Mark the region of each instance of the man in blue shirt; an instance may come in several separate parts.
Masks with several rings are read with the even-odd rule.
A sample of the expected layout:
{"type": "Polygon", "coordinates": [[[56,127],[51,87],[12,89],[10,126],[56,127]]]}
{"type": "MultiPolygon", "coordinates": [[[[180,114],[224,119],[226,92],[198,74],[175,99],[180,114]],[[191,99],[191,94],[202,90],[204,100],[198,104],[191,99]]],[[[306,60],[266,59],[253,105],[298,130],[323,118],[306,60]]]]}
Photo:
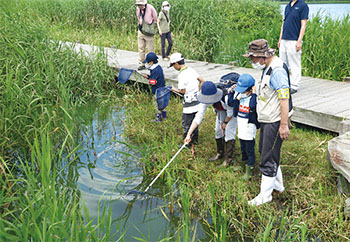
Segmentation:
{"type": "Polygon", "coordinates": [[[291,94],[295,93],[298,89],[301,76],[301,55],[302,41],[305,31],[308,19],[309,11],[308,5],[302,0],[292,0],[285,8],[284,16],[284,20],[282,24],[281,29],[278,45],[280,57],[284,63],[286,63],[290,70],[291,78],[291,94]]]}

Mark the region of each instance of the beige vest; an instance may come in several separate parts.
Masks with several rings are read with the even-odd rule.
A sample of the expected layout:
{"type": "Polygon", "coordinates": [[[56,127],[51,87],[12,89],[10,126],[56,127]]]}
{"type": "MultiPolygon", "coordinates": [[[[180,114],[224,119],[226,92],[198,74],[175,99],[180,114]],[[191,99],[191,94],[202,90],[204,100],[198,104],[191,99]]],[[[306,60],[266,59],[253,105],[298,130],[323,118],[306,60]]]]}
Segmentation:
{"type": "MultiPolygon", "coordinates": [[[[281,120],[280,101],[275,90],[271,88],[270,83],[271,75],[266,75],[271,67],[272,71],[277,68],[283,68],[283,63],[281,59],[276,56],[268,68],[265,72],[260,81],[257,82],[256,86],[257,96],[258,98],[257,103],[257,107],[258,121],[262,123],[271,123],[276,122],[281,120]]],[[[294,111],[290,109],[288,116],[290,117],[294,111]]]]}

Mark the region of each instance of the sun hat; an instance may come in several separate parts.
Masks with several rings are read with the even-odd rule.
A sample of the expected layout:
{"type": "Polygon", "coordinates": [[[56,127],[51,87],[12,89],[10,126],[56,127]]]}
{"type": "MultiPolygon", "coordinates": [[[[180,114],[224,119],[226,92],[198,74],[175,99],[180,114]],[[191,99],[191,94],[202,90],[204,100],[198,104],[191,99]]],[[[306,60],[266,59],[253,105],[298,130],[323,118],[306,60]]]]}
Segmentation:
{"type": "Polygon", "coordinates": [[[248,51],[242,56],[247,57],[251,57],[249,56],[258,57],[269,57],[273,56],[276,50],[269,47],[267,40],[263,39],[259,39],[257,40],[251,41],[249,44],[248,51]]]}
{"type": "Polygon", "coordinates": [[[234,91],[239,93],[243,93],[250,87],[251,87],[255,85],[255,79],[249,74],[241,74],[239,78],[237,84],[237,85],[234,89],[234,91]]]}
{"type": "Polygon", "coordinates": [[[169,2],[167,1],[163,1],[162,6],[163,7],[164,6],[168,6],[166,5],[170,6],[169,2]]]}
{"type": "Polygon", "coordinates": [[[143,5],[147,4],[147,0],[136,0],[135,5],[143,5]]]}
{"type": "Polygon", "coordinates": [[[197,96],[199,101],[200,102],[206,104],[213,104],[217,102],[221,99],[223,95],[223,91],[220,89],[218,89],[214,83],[210,81],[206,81],[202,84],[201,91],[197,96]]]}
{"type": "Polygon", "coordinates": [[[154,52],[150,52],[146,55],[146,59],[142,62],[143,64],[147,63],[151,61],[154,61],[158,59],[158,57],[154,52]]]}
{"type": "Polygon", "coordinates": [[[184,60],[184,58],[181,53],[173,53],[170,57],[170,63],[168,67],[168,68],[171,67],[176,63],[182,60],[184,60]]]}

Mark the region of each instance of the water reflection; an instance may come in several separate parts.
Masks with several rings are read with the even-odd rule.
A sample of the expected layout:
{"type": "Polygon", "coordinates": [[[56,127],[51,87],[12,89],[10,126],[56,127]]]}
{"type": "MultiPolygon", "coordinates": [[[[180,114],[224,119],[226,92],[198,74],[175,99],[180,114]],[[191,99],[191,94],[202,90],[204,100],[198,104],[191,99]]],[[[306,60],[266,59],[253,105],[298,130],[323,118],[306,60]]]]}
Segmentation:
{"type": "MultiPolygon", "coordinates": [[[[137,152],[125,145],[123,135],[123,122],[124,112],[116,107],[112,108],[92,108],[91,118],[85,119],[81,123],[80,133],[82,146],[80,160],[81,164],[78,170],[79,175],[78,182],[78,186],[81,192],[81,197],[88,209],[90,218],[97,217],[99,209],[101,212],[105,202],[112,211],[112,219],[115,223],[112,227],[112,234],[116,234],[113,239],[117,239],[123,236],[126,241],[139,241],[141,238],[146,241],[174,241],[179,234],[181,239],[181,220],[182,215],[179,209],[174,211],[170,212],[168,207],[169,201],[164,199],[164,196],[167,192],[165,187],[153,187],[150,191],[150,195],[128,194],[128,191],[144,188],[150,181],[145,181],[147,184],[143,184],[142,168],[138,161],[140,156],[137,152]]],[[[205,241],[210,241],[199,222],[193,220],[193,228],[197,227],[196,240],[205,241]]],[[[85,107],[84,115],[88,114],[85,107]]]]}

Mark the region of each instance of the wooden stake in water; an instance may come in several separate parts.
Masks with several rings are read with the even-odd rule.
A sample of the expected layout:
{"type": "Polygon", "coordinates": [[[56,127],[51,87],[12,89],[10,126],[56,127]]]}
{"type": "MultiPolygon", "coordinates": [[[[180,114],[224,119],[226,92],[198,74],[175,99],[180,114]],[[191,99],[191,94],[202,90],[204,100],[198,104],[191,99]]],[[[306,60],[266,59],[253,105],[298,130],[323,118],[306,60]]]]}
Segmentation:
{"type": "Polygon", "coordinates": [[[148,190],[154,183],[164,171],[176,157],[186,145],[187,144],[183,144],[179,150],[177,152],[172,158],[161,171],[157,176],[149,185],[145,190],[144,192],[147,192],[148,190]]]}

